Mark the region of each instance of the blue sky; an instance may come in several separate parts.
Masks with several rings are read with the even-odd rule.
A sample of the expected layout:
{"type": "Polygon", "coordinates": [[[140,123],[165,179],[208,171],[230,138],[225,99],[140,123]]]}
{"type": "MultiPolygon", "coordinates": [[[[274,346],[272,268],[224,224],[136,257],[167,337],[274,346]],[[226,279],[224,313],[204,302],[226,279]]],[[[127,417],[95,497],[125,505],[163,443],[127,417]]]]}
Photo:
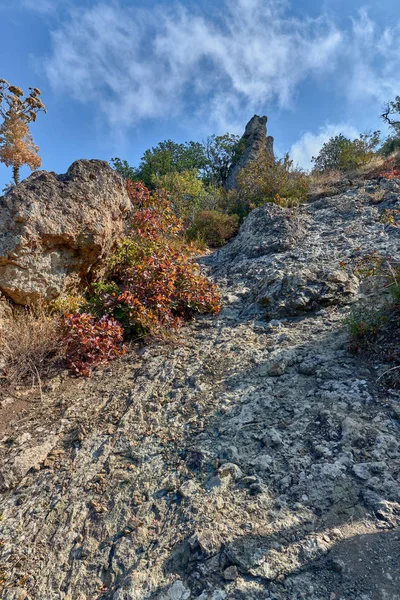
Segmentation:
{"type": "MultiPolygon", "coordinates": [[[[1,33],[0,76],[24,88],[39,87],[48,110],[31,128],[40,150],[44,169],[61,173],[76,159],[121,157],[136,165],[145,150],[168,137],[176,141],[204,140],[210,133],[240,132],[254,113],[268,115],[268,132],[275,137],[275,146],[278,152],[290,151],[296,162],[307,169],[311,157],[330,136],[341,132],[352,137],[366,130],[384,129],[379,117],[383,103],[400,93],[400,3],[396,0],[365,1],[355,0],[191,0],[0,0],[0,29],[1,33]]],[[[0,165],[0,190],[11,178],[10,170],[0,165]]]]}

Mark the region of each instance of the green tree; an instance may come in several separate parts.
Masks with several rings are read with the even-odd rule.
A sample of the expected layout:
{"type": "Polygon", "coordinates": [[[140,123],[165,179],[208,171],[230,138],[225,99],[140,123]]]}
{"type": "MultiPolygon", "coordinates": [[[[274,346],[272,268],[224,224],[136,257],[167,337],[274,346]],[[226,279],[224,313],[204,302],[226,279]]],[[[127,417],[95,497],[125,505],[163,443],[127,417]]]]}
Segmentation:
{"type": "Polygon", "coordinates": [[[175,214],[179,217],[192,222],[195,216],[203,206],[202,202],[205,195],[205,190],[202,182],[196,169],[177,172],[170,172],[160,176],[153,176],[152,184],[159,189],[165,189],[169,194],[171,203],[174,209],[175,214]]]}
{"type": "Polygon", "coordinates": [[[236,162],[240,156],[243,150],[243,144],[241,144],[239,136],[227,133],[220,136],[213,135],[208,138],[205,145],[205,153],[207,160],[204,177],[207,182],[215,187],[224,186],[226,181],[229,170],[232,164],[236,162]]]}
{"type": "Polygon", "coordinates": [[[113,167],[124,179],[128,179],[132,181],[138,181],[138,173],[136,168],[130,166],[128,162],[117,157],[110,159],[110,161],[113,167]]]}
{"type": "Polygon", "coordinates": [[[160,177],[169,173],[204,169],[206,165],[206,159],[204,147],[201,143],[192,141],[179,144],[167,139],[154,147],[145,151],[138,169],[137,175],[139,179],[143,181],[146,186],[150,187],[154,187],[154,178],[160,177]]]}
{"type": "Polygon", "coordinates": [[[375,131],[362,134],[358,138],[351,140],[340,134],[329,139],[322,147],[317,157],[313,157],[314,167],[315,171],[322,172],[330,170],[349,171],[369,162],[373,156],[380,139],[380,131],[375,131]]]}

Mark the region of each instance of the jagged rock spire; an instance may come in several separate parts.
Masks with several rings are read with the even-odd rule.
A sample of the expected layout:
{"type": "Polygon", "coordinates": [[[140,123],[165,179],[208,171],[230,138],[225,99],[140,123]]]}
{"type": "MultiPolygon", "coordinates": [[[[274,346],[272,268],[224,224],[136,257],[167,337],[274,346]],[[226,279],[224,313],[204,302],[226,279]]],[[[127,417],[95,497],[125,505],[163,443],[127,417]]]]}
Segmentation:
{"type": "Polygon", "coordinates": [[[260,151],[264,149],[273,156],[273,137],[267,135],[267,116],[262,116],[254,115],[251,120],[247,123],[244,134],[241,139],[244,146],[244,150],[238,161],[231,166],[230,168],[225,186],[227,190],[237,188],[237,176],[240,170],[258,157],[260,151]]]}

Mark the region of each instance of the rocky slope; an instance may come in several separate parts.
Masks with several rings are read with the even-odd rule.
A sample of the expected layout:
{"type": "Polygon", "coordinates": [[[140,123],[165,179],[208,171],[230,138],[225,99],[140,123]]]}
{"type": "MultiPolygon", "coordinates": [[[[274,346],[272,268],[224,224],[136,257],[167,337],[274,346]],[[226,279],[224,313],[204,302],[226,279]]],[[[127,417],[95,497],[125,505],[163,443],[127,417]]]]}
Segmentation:
{"type": "Polygon", "coordinates": [[[379,389],[376,380],[385,365],[367,363],[347,352],[348,336],[342,322],[350,304],[359,298],[359,283],[350,270],[338,267],[343,260],[351,264],[361,254],[374,250],[400,257],[400,229],[380,221],[382,212],[399,206],[400,182],[383,180],[361,184],[337,196],[315,200],[295,211],[270,205],[252,212],[235,241],[203,261],[224,294],[224,309],[218,318],[200,318],[180,332],[173,346],[166,344],[138,350],[88,380],[55,379],[2,433],[2,598],[9,600],[133,600],[156,599],[393,600],[400,599],[400,398],[397,391],[379,389]]]}

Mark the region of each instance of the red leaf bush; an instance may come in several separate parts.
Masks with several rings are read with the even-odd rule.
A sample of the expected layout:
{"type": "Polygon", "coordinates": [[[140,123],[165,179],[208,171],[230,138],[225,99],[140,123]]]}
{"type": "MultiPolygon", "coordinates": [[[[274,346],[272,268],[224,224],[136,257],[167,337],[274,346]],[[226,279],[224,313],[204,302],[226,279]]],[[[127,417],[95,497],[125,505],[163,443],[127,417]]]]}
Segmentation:
{"type": "Polygon", "coordinates": [[[126,350],[123,341],[123,329],[119,323],[110,317],[104,316],[100,319],[90,314],[85,313],[83,314],[70,314],[65,316],[65,325],[67,329],[67,361],[68,365],[76,374],[89,376],[94,367],[101,364],[105,364],[123,354],[126,350]]]}
{"type": "Polygon", "coordinates": [[[180,326],[196,313],[218,313],[220,309],[220,298],[216,288],[201,272],[193,257],[195,248],[185,240],[182,221],[176,217],[166,193],[162,190],[153,194],[140,182],[127,181],[127,189],[130,197],[137,209],[133,217],[129,237],[123,238],[109,263],[109,272],[106,280],[93,286],[93,292],[87,301],[92,314],[66,315],[68,350],[67,358],[69,366],[78,374],[89,375],[94,366],[108,362],[125,352],[123,337],[142,337],[158,335],[180,326]]]}
{"type": "Polygon", "coordinates": [[[218,313],[220,309],[220,298],[214,285],[201,274],[198,266],[193,258],[194,248],[185,241],[183,234],[183,223],[174,213],[166,194],[162,191],[152,195],[143,184],[128,182],[128,193],[138,209],[133,218],[131,235],[122,241],[110,263],[110,278],[114,283],[114,287],[103,290],[103,297],[94,299],[97,306],[102,306],[122,323],[127,332],[140,336],[159,333],[169,329],[178,327],[196,313],[218,313]]]}

